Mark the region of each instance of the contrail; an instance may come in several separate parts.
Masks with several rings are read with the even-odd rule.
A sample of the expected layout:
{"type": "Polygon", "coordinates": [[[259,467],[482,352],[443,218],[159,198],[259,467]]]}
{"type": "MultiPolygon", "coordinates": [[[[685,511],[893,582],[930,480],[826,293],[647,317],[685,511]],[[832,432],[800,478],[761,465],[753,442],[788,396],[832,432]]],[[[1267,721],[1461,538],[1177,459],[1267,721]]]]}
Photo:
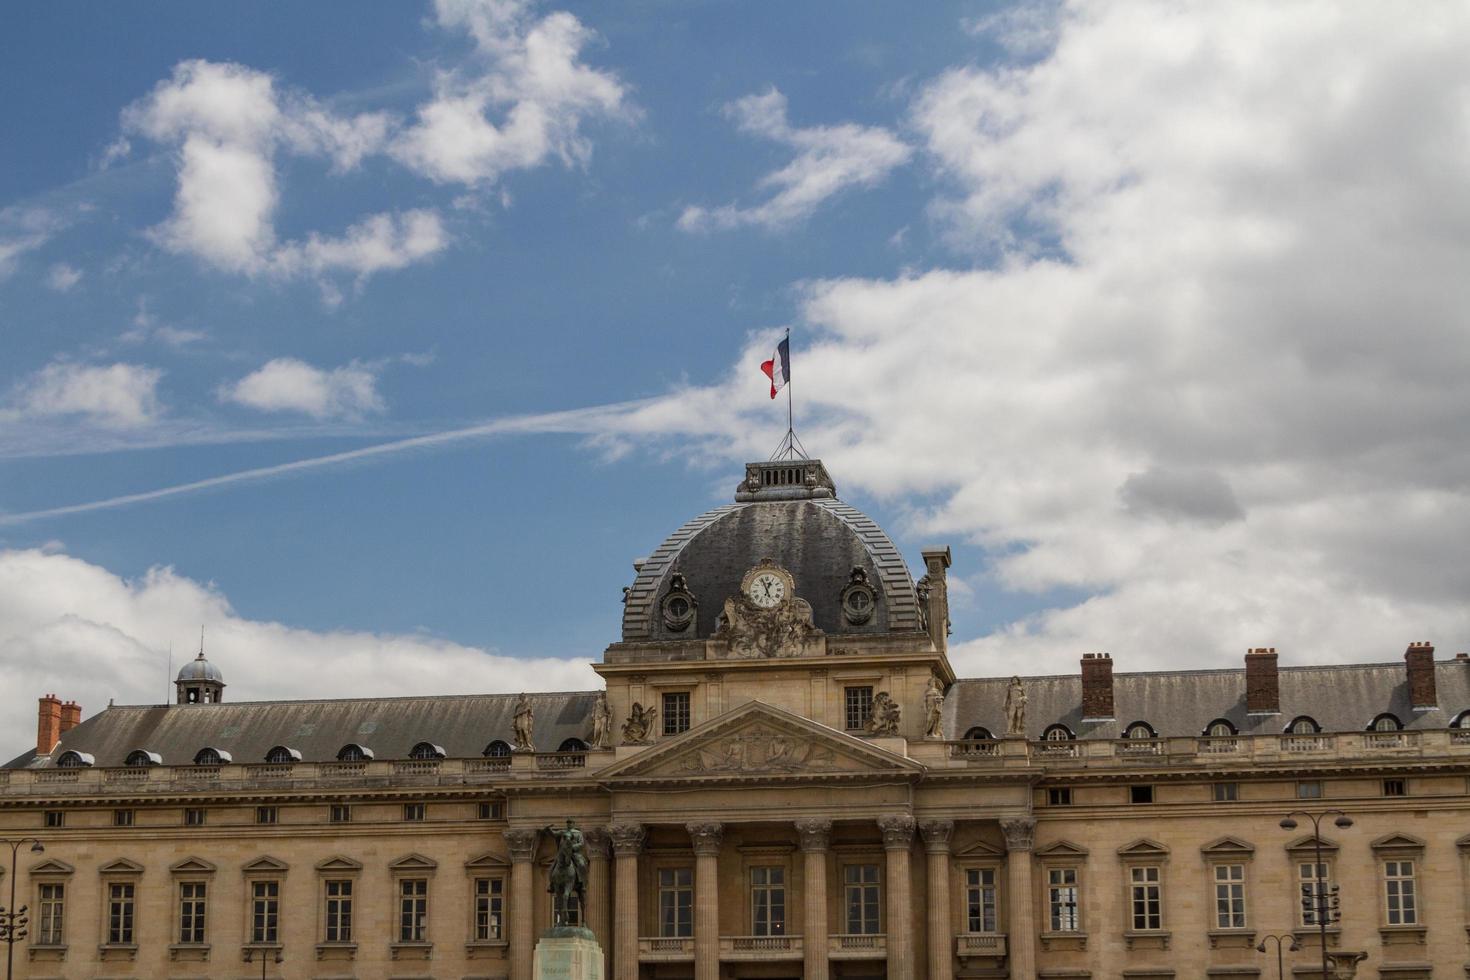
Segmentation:
{"type": "Polygon", "coordinates": [[[465,440],[520,433],[591,433],[603,430],[610,417],[622,416],[648,404],[650,400],[637,400],[587,408],[499,419],[471,426],[397,440],[352,450],[241,471],[181,484],[93,501],[38,510],[0,515],[0,526],[18,524],[49,518],[118,508],[240,483],[256,481],[421,449],[433,448],[465,440]]]}

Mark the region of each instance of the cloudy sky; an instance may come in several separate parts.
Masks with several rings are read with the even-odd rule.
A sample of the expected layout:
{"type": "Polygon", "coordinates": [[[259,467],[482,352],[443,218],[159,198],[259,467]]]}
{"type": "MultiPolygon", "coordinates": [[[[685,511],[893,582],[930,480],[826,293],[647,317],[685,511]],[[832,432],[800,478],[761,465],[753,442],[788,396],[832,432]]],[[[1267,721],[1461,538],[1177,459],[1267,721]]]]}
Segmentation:
{"type": "Polygon", "coordinates": [[[438,2],[433,4],[249,6],[44,4],[7,10],[0,38],[0,514],[0,739],[18,752],[31,737],[35,697],[50,690],[94,708],[164,699],[168,669],[205,643],[239,698],[591,687],[589,663],[615,635],[632,561],[690,515],[729,499],[744,460],[768,456],[785,428],[757,366],[789,327],[799,433],[848,498],[886,525],[910,559],[935,541],[955,548],[955,665],[962,675],[1073,670],[1082,651],[1110,650],[1122,670],[1236,665],[1247,646],[1276,645],[1287,663],[1398,659],[1409,640],[1433,640],[1444,657],[1470,645],[1470,58],[1470,9],[1462,3],[1178,2],[841,4],[438,2]]]}

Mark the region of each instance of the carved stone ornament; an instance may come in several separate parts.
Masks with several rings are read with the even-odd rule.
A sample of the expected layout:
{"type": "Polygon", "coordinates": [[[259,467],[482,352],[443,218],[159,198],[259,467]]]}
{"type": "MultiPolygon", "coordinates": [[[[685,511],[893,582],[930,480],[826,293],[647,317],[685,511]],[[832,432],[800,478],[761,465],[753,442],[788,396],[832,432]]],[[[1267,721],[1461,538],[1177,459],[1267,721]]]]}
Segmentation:
{"type": "Polygon", "coordinates": [[[611,854],[611,837],[608,827],[591,827],[583,832],[587,854],[593,859],[607,859],[611,854]]]}
{"type": "Polygon", "coordinates": [[[874,695],[868,719],[865,725],[865,731],[870,735],[890,736],[897,735],[901,718],[901,708],[886,691],[881,691],[874,695]]]}
{"type": "Polygon", "coordinates": [[[924,739],[939,739],[943,737],[942,724],[942,710],[945,698],[942,685],[938,678],[931,675],[924,698],[925,716],[924,739]]]}
{"type": "Polygon", "coordinates": [[[682,771],[693,774],[715,774],[761,772],[794,772],[834,768],[835,758],[831,750],[801,737],[789,735],[766,728],[753,728],[725,739],[717,746],[695,752],[682,762],[682,771]]]}
{"type": "Polygon", "coordinates": [[[927,630],[928,626],[928,609],[932,586],[930,576],[926,574],[915,583],[915,591],[918,602],[918,608],[921,627],[927,630]]]}
{"type": "Polygon", "coordinates": [[[845,621],[851,625],[863,625],[871,620],[878,600],[878,594],[870,584],[866,570],[859,566],[853,566],[848,583],[841,592],[840,600],[845,621]]]}
{"type": "Polygon", "coordinates": [[[792,657],[807,654],[807,641],[822,634],[813,623],[812,609],[808,601],[793,596],[794,581],[789,573],[766,558],[747,573],[739,594],[727,598],[713,638],[728,643],[728,657],[738,659],[792,657]],[[752,601],[749,591],[751,583],[765,574],[773,575],[784,583],[781,599],[773,605],[763,607],[752,601]]]}
{"type": "Polygon", "coordinates": [[[504,838],[512,861],[532,861],[536,850],[538,839],[538,831],[531,829],[509,829],[504,832],[504,838]]]}
{"type": "Polygon", "coordinates": [[[691,837],[693,852],[699,856],[714,856],[718,855],[722,841],[723,833],[723,824],[715,822],[687,824],[687,830],[691,837]]]}
{"type": "Polygon", "coordinates": [[[1034,840],[1035,820],[1030,818],[1019,818],[999,821],[1005,837],[1008,851],[1027,852],[1033,850],[1034,840]]]}
{"type": "Polygon", "coordinates": [[[611,839],[613,851],[619,857],[629,857],[638,855],[643,848],[646,837],[646,828],[639,824],[613,824],[608,827],[608,833],[611,839]]]}
{"type": "Polygon", "coordinates": [[[1007,736],[1016,737],[1025,737],[1025,718],[1027,699],[1022,683],[1019,676],[1013,676],[1009,684],[1004,704],[1004,710],[1007,721],[1007,736]]]}
{"type": "Polygon", "coordinates": [[[698,605],[696,598],[689,592],[684,575],[677,573],[671,576],[670,584],[661,601],[661,614],[664,627],[671,632],[684,632],[694,624],[698,605]]]}
{"type": "Polygon", "coordinates": [[[523,692],[519,697],[515,707],[513,723],[514,747],[515,751],[530,752],[535,752],[533,740],[534,720],[534,711],[530,702],[523,692]]]}
{"type": "Polygon", "coordinates": [[[629,717],[622,726],[623,739],[625,744],[646,744],[651,735],[657,710],[651,707],[645,709],[640,703],[635,701],[631,708],[629,717]]]}
{"type": "Polygon", "coordinates": [[[919,823],[919,830],[924,842],[927,851],[934,853],[947,853],[950,849],[950,845],[954,829],[954,822],[946,820],[926,820],[919,823]]]}
{"type": "Polygon", "coordinates": [[[912,816],[897,814],[890,814],[878,818],[876,822],[881,832],[885,849],[908,849],[912,843],[916,824],[912,816]]]}
{"type": "Polygon", "coordinates": [[[804,852],[824,852],[829,848],[832,824],[830,820],[811,818],[795,820],[794,825],[798,833],[800,849],[804,852]]]}
{"type": "Polygon", "coordinates": [[[612,721],[610,710],[607,700],[606,691],[600,692],[594,706],[591,721],[591,728],[589,736],[589,747],[596,749],[605,749],[609,747],[608,743],[612,721]]]}

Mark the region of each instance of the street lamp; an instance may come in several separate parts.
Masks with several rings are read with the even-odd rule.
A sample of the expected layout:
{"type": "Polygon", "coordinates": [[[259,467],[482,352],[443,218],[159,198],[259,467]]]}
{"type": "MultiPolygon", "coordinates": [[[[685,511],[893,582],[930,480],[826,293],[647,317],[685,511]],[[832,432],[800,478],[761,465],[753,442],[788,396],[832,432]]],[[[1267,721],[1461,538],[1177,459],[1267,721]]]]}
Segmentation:
{"type": "Polygon", "coordinates": [[[1320,824],[1322,818],[1336,814],[1335,827],[1346,829],[1354,825],[1352,819],[1339,809],[1329,809],[1316,815],[1302,810],[1291,811],[1279,824],[1284,830],[1294,830],[1299,826],[1294,817],[1298,815],[1304,816],[1312,822],[1315,853],[1314,871],[1315,887],[1313,895],[1302,899],[1303,909],[1311,911],[1319,928],[1321,947],[1322,980],[1331,980],[1327,942],[1327,930],[1329,919],[1340,918],[1336,885],[1330,896],[1326,884],[1325,866],[1322,860],[1320,824]]]}
{"type": "Polygon", "coordinates": [[[0,934],[7,945],[7,980],[11,980],[13,968],[13,947],[16,942],[26,937],[28,920],[26,906],[22,906],[17,909],[15,905],[18,852],[21,846],[27,843],[31,844],[30,853],[39,854],[44,852],[44,846],[37,838],[22,838],[15,841],[0,838],[0,845],[10,845],[12,850],[12,859],[10,869],[10,893],[9,906],[0,908],[0,934]]]}
{"type": "Polygon", "coordinates": [[[1294,936],[1286,934],[1268,934],[1256,945],[1256,950],[1261,953],[1267,953],[1267,940],[1274,940],[1278,955],[1278,980],[1284,980],[1284,971],[1282,947],[1283,941],[1289,940],[1290,944],[1286,948],[1293,952],[1298,952],[1301,948],[1294,936]]]}
{"type": "Polygon", "coordinates": [[[251,963],[255,952],[260,952],[261,972],[262,980],[266,980],[266,972],[268,963],[273,962],[278,965],[283,962],[283,956],[281,950],[251,949],[244,950],[244,962],[251,963]],[[273,953],[273,957],[266,954],[273,953]]]}

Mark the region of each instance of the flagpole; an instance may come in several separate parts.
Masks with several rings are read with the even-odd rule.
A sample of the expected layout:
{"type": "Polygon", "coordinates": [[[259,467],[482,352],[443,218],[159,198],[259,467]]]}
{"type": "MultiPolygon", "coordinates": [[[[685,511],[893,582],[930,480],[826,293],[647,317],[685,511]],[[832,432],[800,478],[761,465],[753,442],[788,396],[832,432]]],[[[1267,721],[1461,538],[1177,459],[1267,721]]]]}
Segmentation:
{"type": "MultiPolygon", "coordinates": [[[[788,392],[788,438],[794,442],[794,427],[792,401],[792,382],[788,376],[785,386],[788,392]]],[[[788,364],[790,356],[790,348],[789,341],[790,333],[789,326],[786,330],[786,340],[788,356],[788,364]]]]}

